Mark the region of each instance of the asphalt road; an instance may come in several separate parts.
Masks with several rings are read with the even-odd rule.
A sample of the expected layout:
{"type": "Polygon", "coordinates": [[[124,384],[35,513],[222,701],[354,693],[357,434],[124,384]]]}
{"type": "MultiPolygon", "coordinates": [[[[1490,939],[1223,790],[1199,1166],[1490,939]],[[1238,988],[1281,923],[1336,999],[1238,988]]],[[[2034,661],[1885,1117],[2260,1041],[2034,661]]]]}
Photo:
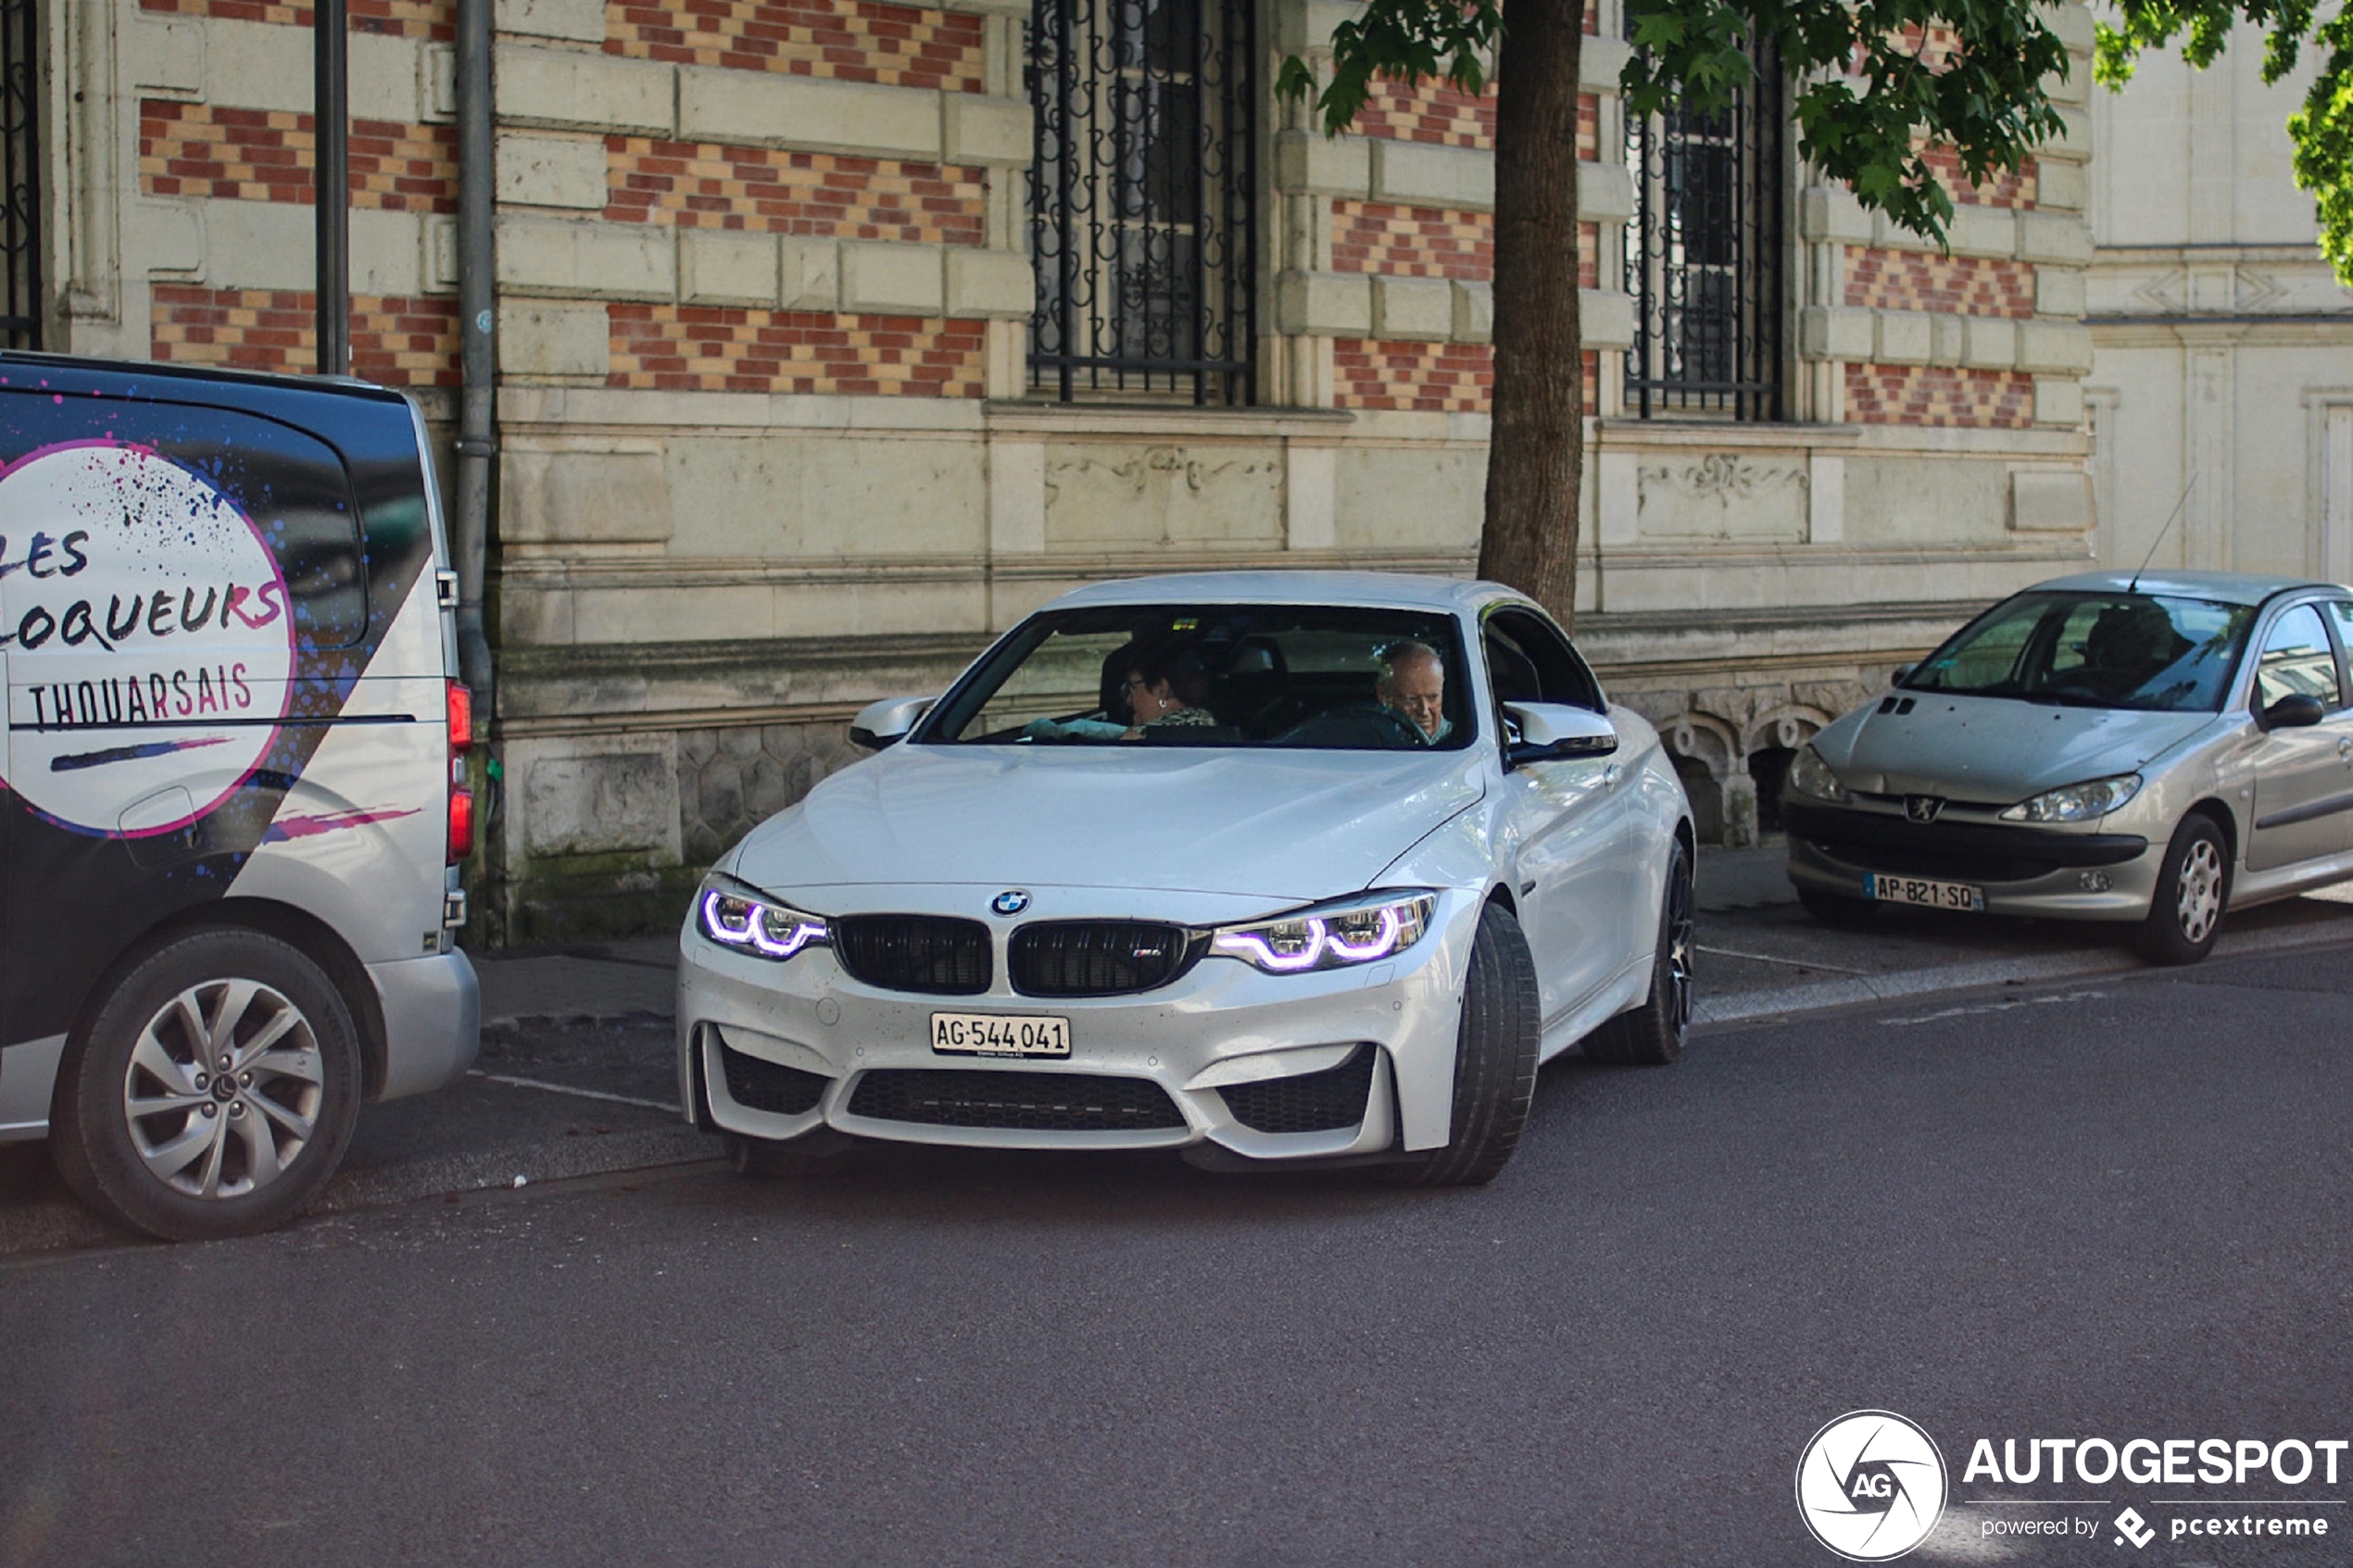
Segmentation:
{"type": "MultiPolygon", "coordinates": [[[[2353,1554],[2353,1507],[2337,1506],[2329,1544],[2020,1542],[1983,1535],[2002,1499],[2085,1497],[2167,1524],[2183,1489],[1966,1486],[1960,1467],[1976,1436],[2353,1437],[2351,947],[1703,1033],[1672,1070],[1548,1069],[1518,1160],[1484,1191],[1403,1192],[1352,1179],[1209,1177],[1168,1160],[882,1154],[834,1182],[751,1184],[705,1167],[344,1213],[237,1244],[81,1251],[0,1263],[0,1564],[677,1563],[1158,1564],[1831,1563],[1801,1529],[1791,1480],[1805,1440],[1830,1417],[1865,1406],[1902,1411],[1938,1438],[1959,1499],[1913,1562],[2338,1563],[2353,1554]]],[[[2296,1497],[2353,1499],[2353,1474],[2296,1497]]]]}

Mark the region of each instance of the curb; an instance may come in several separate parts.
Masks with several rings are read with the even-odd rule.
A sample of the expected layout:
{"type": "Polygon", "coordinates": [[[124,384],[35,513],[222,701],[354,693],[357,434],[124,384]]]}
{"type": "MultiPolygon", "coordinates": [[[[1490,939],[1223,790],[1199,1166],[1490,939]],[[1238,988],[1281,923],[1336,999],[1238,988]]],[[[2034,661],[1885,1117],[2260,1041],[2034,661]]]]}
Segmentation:
{"type": "MultiPolygon", "coordinates": [[[[560,1140],[506,1149],[337,1173],[293,1223],[457,1194],[716,1160],[723,1152],[718,1137],[684,1125],[560,1140]]],[[[0,1258],[94,1248],[147,1245],[167,1246],[113,1227],[67,1197],[0,1206],[0,1258]]]]}
{"type": "MultiPolygon", "coordinates": [[[[2160,969],[2120,948],[2095,948],[2072,952],[1940,966],[1746,991],[1694,1001],[1693,1025],[1741,1023],[1797,1013],[2006,985],[2052,981],[2160,969]]],[[[2274,930],[2222,935],[2210,957],[2214,961],[2345,942],[2347,933],[2340,928],[2319,932],[2310,927],[2287,927],[2274,930]]]]}

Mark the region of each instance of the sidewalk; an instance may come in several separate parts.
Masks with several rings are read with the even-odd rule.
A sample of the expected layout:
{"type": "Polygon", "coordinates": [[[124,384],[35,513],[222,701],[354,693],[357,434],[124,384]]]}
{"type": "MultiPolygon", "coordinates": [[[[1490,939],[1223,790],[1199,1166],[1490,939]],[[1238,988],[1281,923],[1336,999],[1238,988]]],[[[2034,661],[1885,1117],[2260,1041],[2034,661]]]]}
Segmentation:
{"type": "MultiPolygon", "coordinates": [[[[1698,868],[1699,946],[1697,1022],[1723,1024],[1839,1006],[2000,985],[2043,982],[2145,968],[2128,943],[2130,927],[2056,921],[1999,919],[1889,906],[1868,930],[1826,927],[1805,914],[1783,873],[1785,848],[1773,842],[1748,850],[1701,850],[1698,868]]],[[[2226,958],[2353,937],[2353,883],[2231,916],[2214,955],[2226,958]]]]}
{"type": "MultiPolygon", "coordinates": [[[[1804,913],[1783,872],[1785,850],[1775,841],[1746,850],[1701,849],[1697,872],[1699,946],[1697,1022],[1728,1023],[1828,1007],[1994,985],[2054,980],[2144,967],[2127,943],[2128,928],[2050,921],[2020,921],[1889,907],[1867,931],[1823,926],[1804,913]]],[[[670,1018],[676,938],[666,935],[610,944],[477,957],[486,1021],[670,1018]]],[[[2322,893],[2232,915],[2217,951],[2224,957],[2323,941],[2353,939],[2353,883],[2322,893]]]]}

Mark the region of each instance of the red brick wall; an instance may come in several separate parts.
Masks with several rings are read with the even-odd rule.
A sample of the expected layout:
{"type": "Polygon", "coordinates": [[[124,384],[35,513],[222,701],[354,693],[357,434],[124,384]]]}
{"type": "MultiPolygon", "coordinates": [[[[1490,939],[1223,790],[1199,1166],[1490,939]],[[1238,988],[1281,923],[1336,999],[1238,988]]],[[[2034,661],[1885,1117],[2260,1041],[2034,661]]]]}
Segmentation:
{"type": "Polygon", "coordinates": [[[847,81],[973,93],[982,91],[982,18],[857,0],[673,0],[669,4],[640,4],[631,0],[608,0],[606,52],[672,62],[780,71],[847,81]]]}
{"type": "MultiPolygon", "coordinates": [[[[455,0],[348,0],[347,13],[350,30],[356,32],[449,40],[455,33],[455,0]]],[[[310,27],[314,13],[312,5],[273,0],[140,0],[142,10],[208,17],[217,19],[310,27]]]]}
{"type": "Polygon", "coordinates": [[[679,227],[779,232],[844,238],[979,245],[984,242],[985,188],[982,169],[808,153],[672,142],[616,135],[607,138],[610,198],[604,216],[610,220],[673,224],[679,227]]]}
{"type": "MultiPolygon", "coordinates": [[[[1491,91],[1476,98],[1443,83],[1424,83],[1412,89],[1390,81],[1376,80],[1353,129],[1369,138],[1486,148],[1493,144],[1495,97],[1491,91]]],[[[1579,158],[1590,161],[1597,157],[1598,99],[1587,94],[1579,100],[1578,151],[1579,158]]]]}
{"type": "MultiPolygon", "coordinates": [[[[226,290],[157,283],[153,294],[151,328],[153,358],[174,362],[268,370],[308,371],[316,367],[315,294],[311,291],[226,290]]],[[[359,377],[389,385],[458,385],[458,305],[453,297],[353,296],[352,369],[359,377]]]]}
{"type": "Polygon", "coordinates": [[[1333,203],[1332,266],[1335,271],[1487,281],[1492,272],[1492,220],[1489,214],[1342,200],[1333,203]]]}
{"type": "Polygon", "coordinates": [[[1998,258],[1949,257],[1933,254],[1860,247],[1849,250],[1846,264],[1846,305],[1985,317],[2027,318],[2034,313],[2034,267],[2031,264],[1998,258]]]}
{"type": "MultiPolygon", "coordinates": [[[[1333,345],[1338,405],[1344,408],[1444,412],[1486,412],[1492,390],[1492,350],[1489,345],[1338,339],[1333,345]]],[[[1582,355],[1583,392],[1589,410],[1596,395],[1597,354],[1589,350],[1582,355]]]]}
{"type": "Polygon", "coordinates": [[[607,383],[612,387],[821,394],[979,396],[983,389],[984,322],[651,305],[614,305],[608,307],[612,366],[607,383]]]}
{"type": "MultiPolygon", "coordinates": [[[[149,195],[312,203],[315,127],[311,115],[147,99],[142,103],[140,169],[143,193],[149,195]]],[[[455,127],[357,119],[350,125],[350,199],[354,207],[450,213],[456,210],[455,127]]]]}
{"type": "Polygon", "coordinates": [[[2023,428],[2033,423],[2033,383],[2032,375],[2015,372],[1949,368],[1848,364],[1845,374],[1846,414],[1850,421],[1858,423],[2023,428]]]}

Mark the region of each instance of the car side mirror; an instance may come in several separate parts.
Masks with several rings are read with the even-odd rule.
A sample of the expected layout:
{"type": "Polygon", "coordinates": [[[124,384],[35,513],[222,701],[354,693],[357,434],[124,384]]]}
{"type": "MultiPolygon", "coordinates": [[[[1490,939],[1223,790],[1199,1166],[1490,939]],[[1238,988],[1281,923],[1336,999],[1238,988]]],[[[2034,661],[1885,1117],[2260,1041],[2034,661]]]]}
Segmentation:
{"type": "Polygon", "coordinates": [[[1905,663],[1894,666],[1890,678],[1891,685],[1900,686],[1918,667],[1912,663],[1905,663]]]}
{"type": "Polygon", "coordinates": [[[2307,727],[2320,723],[2325,718],[2325,709],[2320,698],[2305,694],[2291,694],[2281,697],[2263,709],[2259,718],[2266,730],[2294,727],[2307,727]]]}
{"type": "Polygon", "coordinates": [[[1544,703],[1514,703],[1504,705],[1504,713],[1512,733],[1506,736],[1506,766],[1514,769],[1530,763],[1602,757],[1617,751],[1620,741],[1607,715],[1570,705],[1544,703]]]}
{"type": "Polygon", "coordinates": [[[848,736],[853,744],[874,750],[885,749],[904,738],[937,699],[928,696],[903,696],[883,699],[865,706],[851,721],[848,736]]]}

